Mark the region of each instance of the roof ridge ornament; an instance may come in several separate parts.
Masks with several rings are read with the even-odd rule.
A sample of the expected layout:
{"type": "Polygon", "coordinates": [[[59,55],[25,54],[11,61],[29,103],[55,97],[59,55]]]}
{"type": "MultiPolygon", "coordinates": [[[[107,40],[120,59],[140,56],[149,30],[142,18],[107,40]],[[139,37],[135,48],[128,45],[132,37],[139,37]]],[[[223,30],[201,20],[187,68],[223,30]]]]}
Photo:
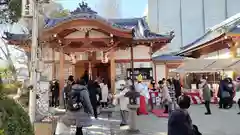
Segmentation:
{"type": "Polygon", "coordinates": [[[81,1],[83,2],[79,3],[79,8],[78,6],[75,10],[71,12],[71,14],[75,15],[83,13],[96,14],[97,14],[97,12],[91,9],[85,1],[84,3],[84,0],[81,1]]]}

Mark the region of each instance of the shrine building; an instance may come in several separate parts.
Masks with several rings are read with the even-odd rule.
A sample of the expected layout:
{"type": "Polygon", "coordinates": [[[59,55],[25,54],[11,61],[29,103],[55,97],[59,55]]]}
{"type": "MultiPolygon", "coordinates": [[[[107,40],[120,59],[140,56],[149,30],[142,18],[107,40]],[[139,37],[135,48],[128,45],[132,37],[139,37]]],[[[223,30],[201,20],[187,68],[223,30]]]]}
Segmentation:
{"type": "MultiPolygon", "coordinates": [[[[72,11],[69,16],[61,18],[46,18],[44,29],[40,30],[39,39],[39,45],[42,51],[42,60],[44,64],[44,69],[41,74],[42,78],[49,81],[55,78],[60,81],[60,86],[63,87],[65,81],[69,75],[74,75],[75,78],[79,78],[83,75],[84,71],[88,71],[90,78],[94,79],[98,76],[104,78],[108,83],[113,91],[116,77],[130,77],[131,72],[130,63],[132,53],[134,65],[134,75],[137,74],[142,73],[144,79],[149,80],[154,77],[155,72],[152,60],[152,54],[170,43],[174,36],[173,32],[171,32],[167,35],[163,35],[151,32],[144,18],[112,19],[105,19],[100,16],[83,2],[79,4],[79,6],[76,10],[72,11]],[[131,50],[131,46],[133,50],[131,54],[131,50]]],[[[26,51],[30,52],[31,48],[31,35],[9,33],[5,33],[5,39],[11,44],[16,45],[22,48],[26,51]]]]}

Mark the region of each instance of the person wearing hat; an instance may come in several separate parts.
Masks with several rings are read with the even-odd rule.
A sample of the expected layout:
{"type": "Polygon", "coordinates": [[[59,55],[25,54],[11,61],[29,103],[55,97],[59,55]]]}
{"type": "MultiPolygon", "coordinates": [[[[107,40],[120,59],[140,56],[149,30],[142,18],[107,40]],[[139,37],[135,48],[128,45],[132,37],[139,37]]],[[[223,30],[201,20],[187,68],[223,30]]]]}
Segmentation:
{"type": "Polygon", "coordinates": [[[121,83],[119,80],[119,84],[116,88],[119,90],[119,94],[118,92],[114,97],[113,103],[115,106],[118,102],[119,101],[120,106],[121,122],[120,126],[124,126],[128,124],[128,113],[129,109],[128,111],[129,98],[124,96],[126,95],[125,94],[129,91],[129,87],[127,86],[125,81],[121,81],[121,83]]]}
{"type": "MultiPolygon", "coordinates": [[[[145,89],[146,88],[142,82],[143,79],[141,74],[139,74],[136,79],[137,79],[138,82],[137,83],[135,89],[136,87],[136,91],[140,93],[139,103],[140,101],[140,106],[137,112],[139,116],[140,115],[142,114],[146,115],[148,114],[146,104],[146,99],[147,97],[145,89]]],[[[149,95],[148,91],[147,89],[147,92],[149,95]]]]}

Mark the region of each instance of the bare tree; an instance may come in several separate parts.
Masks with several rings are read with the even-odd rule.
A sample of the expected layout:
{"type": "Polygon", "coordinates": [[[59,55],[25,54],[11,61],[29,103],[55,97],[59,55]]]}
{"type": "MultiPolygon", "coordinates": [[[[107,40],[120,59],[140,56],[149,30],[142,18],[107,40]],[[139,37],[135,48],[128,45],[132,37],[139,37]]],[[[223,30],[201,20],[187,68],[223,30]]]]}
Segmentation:
{"type": "Polygon", "coordinates": [[[5,58],[5,60],[7,60],[9,68],[9,69],[12,73],[13,78],[16,82],[17,78],[16,69],[14,65],[13,60],[12,61],[10,50],[8,45],[4,40],[2,37],[0,40],[2,40],[3,46],[0,46],[0,49],[5,58]]]}

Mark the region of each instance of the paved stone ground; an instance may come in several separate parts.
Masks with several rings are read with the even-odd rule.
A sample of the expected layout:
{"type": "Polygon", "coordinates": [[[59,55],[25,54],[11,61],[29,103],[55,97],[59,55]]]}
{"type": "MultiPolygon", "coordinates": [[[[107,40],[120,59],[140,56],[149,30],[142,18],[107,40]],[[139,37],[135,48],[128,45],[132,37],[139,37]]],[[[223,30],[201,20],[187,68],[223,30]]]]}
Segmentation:
{"type": "MultiPolygon", "coordinates": [[[[240,135],[240,129],[239,125],[240,121],[240,115],[237,115],[238,110],[236,106],[229,110],[220,110],[216,105],[212,105],[211,107],[213,115],[206,116],[204,115],[205,109],[203,105],[193,105],[189,110],[191,116],[194,124],[198,126],[200,131],[205,135],[240,135]]],[[[108,119],[107,115],[104,115],[100,116],[99,120],[94,120],[94,124],[91,128],[85,129],[86,135],[127,135],[126,131],[125,133],[126,126],[125,129],[119,127],[120,122],[119,120],[120,118],[119,113],[114,113],[112,117],[108,119]]],[[[141,132],[139,135],[167,135],[167,118],[158,118],[151,114],[147,116],[138,116],[137,121],[137,125],[141,132]]]]}

